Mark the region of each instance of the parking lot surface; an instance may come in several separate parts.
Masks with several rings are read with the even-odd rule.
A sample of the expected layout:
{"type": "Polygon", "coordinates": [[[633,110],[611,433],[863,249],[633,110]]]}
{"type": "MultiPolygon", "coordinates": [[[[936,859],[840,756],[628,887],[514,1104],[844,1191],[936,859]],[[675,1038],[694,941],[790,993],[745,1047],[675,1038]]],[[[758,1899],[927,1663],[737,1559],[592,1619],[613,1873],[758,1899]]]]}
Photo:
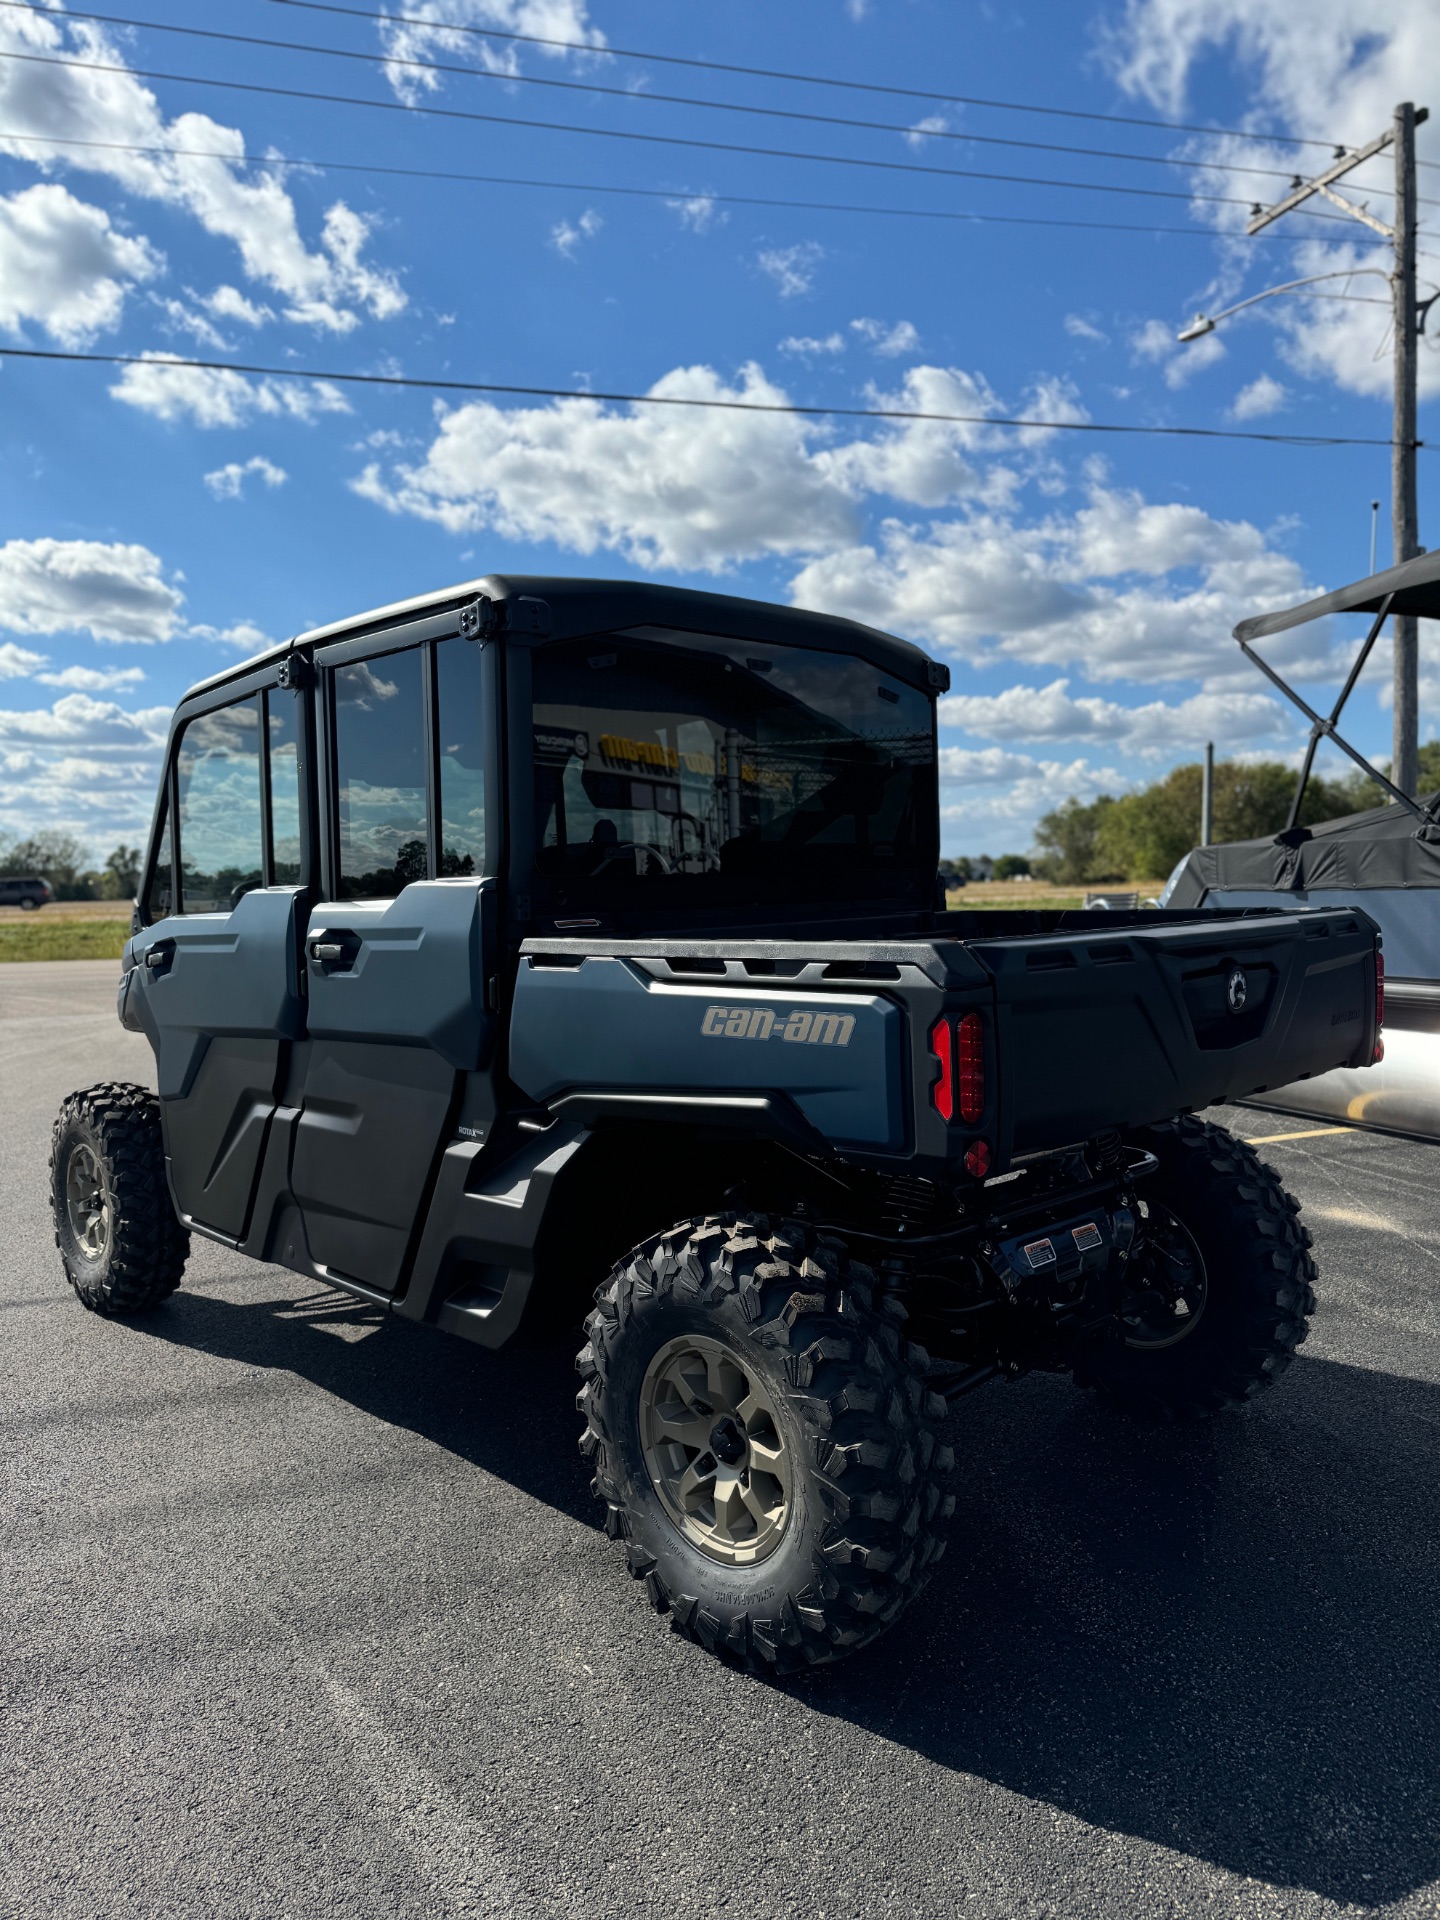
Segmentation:
{"type": "Polygon", "coordinates": [[[960,1492],[949,1553],[919,1605],[868,1655],[782,1686],[736,1675],[666,1630],[599,1531],[578,1452],[569,1354],[484,1353],[196,1241],[185,1289],[150,1317],[108,1324],[77,1306],[52,1245],[45,1181],[50,1122],[65,1091],[108,1078],[150,1080],[149,1049],[115,1024],[111,963],[0,968],[0,1356],[4,1461],[1,1913],[11,1915],[530,1920],[530,1916],[911,1916],[1440,1915],[1440,1150],[1248,1112],[1225,1115],[1244,1135],[1302,1134],[1261,1147],[1304,1203],[1321,1267],[1320,1307],[1308,1345],[1282,1383],[1244,1414],[1178,1432],[1136,1426],[1047,1375],[972,1395],[952,1416],[960,1492]]]}

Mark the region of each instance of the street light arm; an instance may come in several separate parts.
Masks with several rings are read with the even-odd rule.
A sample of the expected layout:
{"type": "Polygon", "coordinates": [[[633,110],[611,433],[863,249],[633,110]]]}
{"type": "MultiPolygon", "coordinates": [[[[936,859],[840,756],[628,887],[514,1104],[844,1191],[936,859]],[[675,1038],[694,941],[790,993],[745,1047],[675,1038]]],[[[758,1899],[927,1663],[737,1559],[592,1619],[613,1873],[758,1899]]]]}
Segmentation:
{"type": "Polygon", "coordinates": [[[1310,285],[1337,278],[1348,278],[1364,275],[1380,277],[1389,283],[1391,276],[1382,269],[1370,267],[1357,267],[1328,272],[1284,283],[1250,296],[1212,316],[1197,314],[1194,321],[1176,336],[1179,341],[1188,342],[1214,330],[1219,322],[1260,301],[1310,285]]]}

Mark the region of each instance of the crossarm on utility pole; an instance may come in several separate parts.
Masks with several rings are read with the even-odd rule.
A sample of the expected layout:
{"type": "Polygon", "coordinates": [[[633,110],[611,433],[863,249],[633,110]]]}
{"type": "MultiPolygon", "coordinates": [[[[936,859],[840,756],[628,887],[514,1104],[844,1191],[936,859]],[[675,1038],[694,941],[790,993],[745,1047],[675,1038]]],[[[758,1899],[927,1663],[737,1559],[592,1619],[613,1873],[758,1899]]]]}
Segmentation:
{"type": "MultiPolygon", "coordinates": [[[[1396,138],[1393,126],[1361,149],[1337,160],[1328,170],[1311,180],[1299,183],[1284,199],[1252,216],[1246,227],[1247,235],[1254,235],[1273,221],[1298,207],[1316,193],[1320,192],[1380,152],[1396,138]]],[[[1358,211],[1342,201],[1351,212],[1358,211]]]]}

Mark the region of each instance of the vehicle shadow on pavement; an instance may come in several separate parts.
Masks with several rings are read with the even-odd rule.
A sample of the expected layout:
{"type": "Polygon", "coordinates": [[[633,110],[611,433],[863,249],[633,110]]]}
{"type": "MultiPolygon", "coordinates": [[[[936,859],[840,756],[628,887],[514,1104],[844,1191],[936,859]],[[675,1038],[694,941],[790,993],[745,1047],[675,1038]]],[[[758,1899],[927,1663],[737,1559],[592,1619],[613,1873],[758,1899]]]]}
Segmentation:
{"type": "MultiPolygon", "coordinates": [[[[1368,1907],[1399,1899],[1440,1877],[1440,1388],[1329,1361],[1300,1358],[1275,1393],[1244,1413],[1195,1428],[1155,1429],[1111,1412],[1061,1379],[1039,1376],[967,1399],[951,1421],[959,1466],[957,1510],[948,1554],[925,1596],[877,1646],[853,1661],[780,1684],[810,1707],[1111,1832],[1135,1836],[1245,1876],[1368,1907]]],[[[571,1353],[562,1347],[491,1354],[297,1283],[295,1298],[246,1302],[185,1291],[137,1328],[254,1367],[286,1368],[366,1413],[416,1433],[586,1524],[596,1517],[575,1443],[571,1353]]]]}
{"type": "Polygon", "coordinates": [[[250,1302],[182,1288],[159,1312],[137,1318],[129,1324],[155,1336],[251,1367],[286,1369],[369,1415],[416,1434],[586,1524],[594,1524],[597,1509],[588,1489],[591,1471],[578,1454],[574,1355],[580,1340],[532,1348],[514,1345],[500,1354],[414,1324],[307,1281],[297,1279],[289,1296],[250,1302]]]}
{"type": "Polygon", "coordinates": [[[1440,1388],[1333,1362],[1299,1358],[1275,1394],[1244,1413],[1188,1430],[1141,1427],[1052,1378],[976,1396],[954,1418],[961,1484],[951,1548],[924,1600],[867,1659],[807,1679],[802,1692],[818,1711],[845,1716],[948,1767],[981,1776],[1103,1829],[1137,1836],[1256,1879],[1370,1907],[1398,1899],[1440,1877],[1440,1388]]]}

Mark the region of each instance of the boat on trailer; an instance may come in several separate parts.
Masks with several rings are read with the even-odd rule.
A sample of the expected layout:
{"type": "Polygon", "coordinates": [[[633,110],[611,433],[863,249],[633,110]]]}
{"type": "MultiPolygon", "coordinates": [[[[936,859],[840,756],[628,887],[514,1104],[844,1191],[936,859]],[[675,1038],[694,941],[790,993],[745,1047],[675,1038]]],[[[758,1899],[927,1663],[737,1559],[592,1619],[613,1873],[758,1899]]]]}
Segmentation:
{"type": "Polygon", "coordinates": [[[1440,1140],[1440,793],[1416,799],[1401,792],[1338,732],[1340,717],[1388,617],[1394,614],[1440,620],[1440,552],[1431,552],[1298,606],[1242,621],[1233,633],[1249,660],[1310,720],[1310,735],[1287,825],[1272,837],[1198,848],[1175,868],[1159,903],[1176,908],[1357,907],[1377,922],[1384,938],[1385,1058],[1362,1072],[1342,1069],[1272,1090],[1245,1103],[1284,1113],[1342,1122],[1381,1131],[1440,1140]],[[1254,641],[1328,616],[1348,612],[1369,613],[1373,621],[1330,714],[1318,713],[1254,648],[1254,641]],[[1298,821],[1317,748],[1326,738],[1358,765],[1390,799],[1381,807],[1311,826],[1298,821]]]}

